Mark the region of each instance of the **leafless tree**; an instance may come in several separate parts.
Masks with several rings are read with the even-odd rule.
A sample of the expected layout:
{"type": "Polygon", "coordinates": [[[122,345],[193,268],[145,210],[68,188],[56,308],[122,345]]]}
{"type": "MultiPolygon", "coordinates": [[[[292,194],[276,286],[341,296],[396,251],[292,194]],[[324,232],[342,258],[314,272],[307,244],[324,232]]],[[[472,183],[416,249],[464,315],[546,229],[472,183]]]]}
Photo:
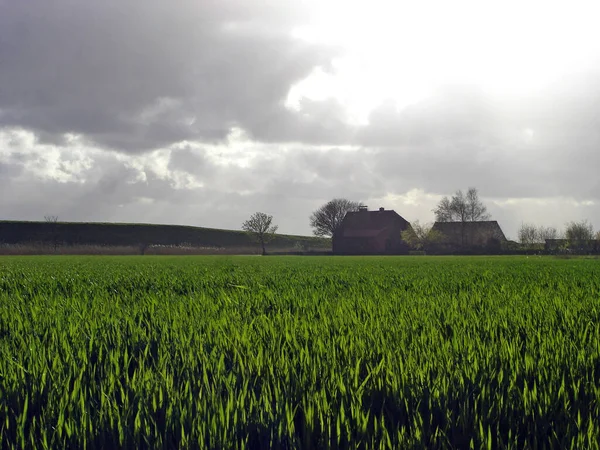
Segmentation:
{"type": "Polygon", "coordinates": [[[261,245],[262,251],[262,255],[266,254],[265,244],[273,238],[279,226],[273,225],[272,226],[273,216],[260,212],[256,212],[246,221],[242,225],[242,229],[252,235],[261,245]]]}
{"type": "Polygon", "coordinates": [[[518,238],[520,243],[526,245],[531,245],[537,242],[538,239],[536,226],[531,224],[522,224],[518,231],[518,238]]]}
{"type": "Polygon", "coordinates": [[[540,243],[544,243],[548,239],[557,239],[558,237],[558,232],[556,228],[552,227],[546,227],[540,226],[537,230],[537,236],[538,240],[540,243]]]}
{"type": "Polygon", "coordinates": [[[544,244],[547,239],[558,239],[558,232],[556,228],[552,227],[536,226],[532,224],[522,224],[518,232],[518,238],[520,243],[527,245],[540,244],[544,244]]]}
{"type": "Polygon", "coordinates": [[[595,239],[600,241],[600,231],[598,231],[595,236],[595,239]]]}
{"type": "Polygon", "coordinates": [[[470,187],[465,195],[460,189],[455,194],[451,199],[444,197],[438,204],[434,210],[436,221],[443,222],[461,222],[461,237],[462,245],[465,246],[465,222],[485,221],[490,218],[487,209],[479,199],[477,188],[470,187]]]}
{"type": "Polygon", "coordinates": [[[452,203],[447,197],[443,197],[442,199],[434,211],[436,219],[436,221],[441,222],[450,222],[454,221],[455,215],[453,210],[452,203]]]}
{"type": "Polygon", "coordinates": [[[491,216],[487,213],[487,209],[479,199],[477,188],[469,188],[465,195],[460,189],[450,200],[447,196],[442,199],[434,210],[436,221],[443,222],[465,222],[484,221],[489,219],[491,216]]]}
{"type": "Polygon", "coordinates": [[[347,212],[358,211],[360,204],[361,203],[341,198],[337,198],[328,202],[312,213],[310,220],[310,225],[313,229],[314,236],[332,236],[341,224],[347,212]]]}
{"type": "Polygon", "coordinates": [[[59,239],[57,226],[58,220],[58,216],[52,215],[44,215],[44,219],[46,223],[50,224],[50,236],[53,247],[56,253],[59,243],[59,239]]]}
{"type": "Polygon", "coordinates": [[[466,196],[466,213],[467,221],[475,222],[476,221],[485,221],[490,218],[490,214],[487,213],[487,209],[485,205],[480,201],[478,196],[478,192],[476,188],[472,187],[468,189],[466,196]]]}
{"type": "Polygon", "coordinates": [[[422,250],[430,244],[433,244],[440,241],[443,236],[439,231],[433,230],[431,224],[425,224],[421,225],[418,220],[410,224],[412,225],[401,233],[402,240],[403,240],[413,248],[417,250],[422,250]]]}
{"type": "Polygon", "coordinates": [[[593,227],[586,219],[578,222],[573,221],[567,224],[564,235],[566,242],[565,247],[569,249],[569,251],[573,251],[577,253],[584,253],[590,250],[590,245],[595,236],[594,234],[593,227]]]}
{"type": "Polygon", "coordinates": [[[567,224],[565,234],[566,239],[572,242],[578,242],[590,240],[594,240],[593,226],[586,220],[578,222],[571,222],[567,224]]]}

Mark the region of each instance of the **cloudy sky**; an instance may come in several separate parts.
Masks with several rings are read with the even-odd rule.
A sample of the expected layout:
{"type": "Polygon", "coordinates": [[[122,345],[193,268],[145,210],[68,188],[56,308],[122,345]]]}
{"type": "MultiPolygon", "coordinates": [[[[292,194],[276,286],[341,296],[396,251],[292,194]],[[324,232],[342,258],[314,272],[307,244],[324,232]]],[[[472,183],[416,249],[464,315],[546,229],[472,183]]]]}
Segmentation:
{"type": "Polygon", "coordinates": [[[600,230],[600,28],[596,25],[600,10],[593,2],[464,1],[234,0],[0,0],[0,219],[43,220],[44,215],[57,215],[61,220],[169,223],[236,229],[253,211],[273,214],[282,233],[311,234],[307,219],[312,211],[335,196],[363,201],[372,208],[394,209],[409,221],[432,222],[432,210],[441,197],[473,185],[510,238],[524,222],[563,228],[567,221],[589,219],[600,230]]]}

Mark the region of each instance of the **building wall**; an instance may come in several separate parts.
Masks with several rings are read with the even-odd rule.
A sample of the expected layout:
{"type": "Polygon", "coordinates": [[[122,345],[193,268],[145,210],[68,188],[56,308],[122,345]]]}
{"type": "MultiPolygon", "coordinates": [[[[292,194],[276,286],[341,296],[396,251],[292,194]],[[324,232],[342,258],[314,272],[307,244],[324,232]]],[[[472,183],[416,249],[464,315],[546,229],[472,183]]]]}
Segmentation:
{"type": "Polygon", "coordinates": [[[372,245],[368,238],[355,238],[333,237],[333,254],[363,254],[368,253],[369,249],[372,245]]]}
{"type": "Polygon", "coordinates": [[[488,222],[466,222],[462,223],[456,222],[435,222],[433,229],[442,234],[442,239],[438,244],[442,246],[456,248],[486,247],[496,245],[507,240],[496,221],[490,221],[488,222]]]}
{"type": "Polygon", "coordinates": [[[353,254],[357,255],[364,254],[407,254],[409,250],[409,246],[401,239],[401,233],[403,229],[400,224],[396,224],[387,230],[385,230],[376,236],[367,238],[363,237],[338,237],[336,235],[333,239],[333,254],[353,254]]]}

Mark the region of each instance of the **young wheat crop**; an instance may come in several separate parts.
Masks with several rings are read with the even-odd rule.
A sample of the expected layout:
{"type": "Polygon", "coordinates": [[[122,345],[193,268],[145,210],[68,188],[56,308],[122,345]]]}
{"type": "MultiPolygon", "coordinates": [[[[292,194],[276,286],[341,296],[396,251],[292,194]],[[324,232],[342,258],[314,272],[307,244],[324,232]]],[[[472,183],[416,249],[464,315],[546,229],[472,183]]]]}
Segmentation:
{"type": "Polygon", "coordinates": [[[0,257],[0,439],[3,448],[467,448],[598,448],[600,407],[600,265],[597,260],[499,257],[393,257],[383,258],[267,257],[55,257],[0,257]]]}

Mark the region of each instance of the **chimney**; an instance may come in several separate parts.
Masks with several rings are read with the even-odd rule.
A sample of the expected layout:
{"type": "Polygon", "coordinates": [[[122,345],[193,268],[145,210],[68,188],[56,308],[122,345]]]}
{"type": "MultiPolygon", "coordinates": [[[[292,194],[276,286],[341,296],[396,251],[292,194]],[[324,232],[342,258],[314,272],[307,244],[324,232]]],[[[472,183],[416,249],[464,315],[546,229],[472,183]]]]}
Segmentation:
{"type": "Polygon", "coordinates": [[[381,212],[385,211],[384,207],[380,207],[379,210],[381,212]]]}

